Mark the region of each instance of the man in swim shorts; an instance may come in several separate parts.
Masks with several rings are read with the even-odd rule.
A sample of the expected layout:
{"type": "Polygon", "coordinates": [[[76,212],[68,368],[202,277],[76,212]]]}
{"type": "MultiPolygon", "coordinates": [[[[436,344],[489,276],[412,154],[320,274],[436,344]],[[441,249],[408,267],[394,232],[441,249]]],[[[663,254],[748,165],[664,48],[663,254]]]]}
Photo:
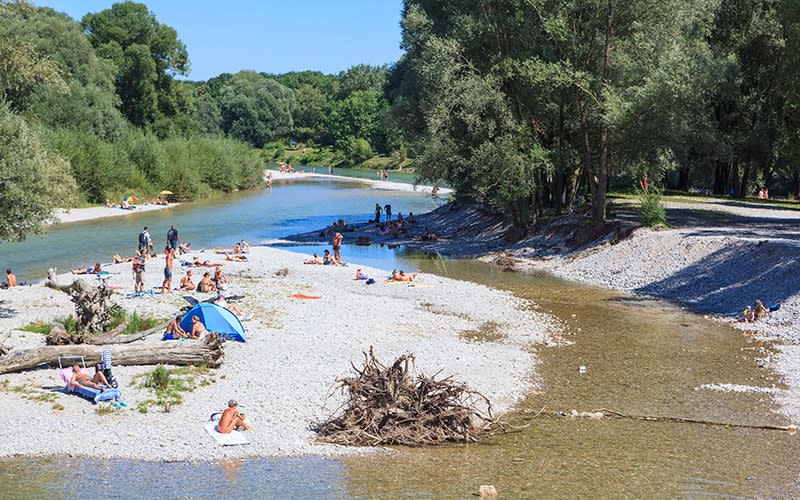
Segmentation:
{"type": "Polygon", "coordinates": [[[168,245],[165,249],[165,257],[164,280],[162,284],[161,294],[168,293],[171,291],[172,272],[172,268],[174,260],[175,253],[175,249],[168,245]]]}
{"type": "Polygon", "coordinates": [[[337,263],[341,263],[341,245],[343,238],[340,232],[336,232],[333,237],[332,240],[333,256],[337,263]]]}

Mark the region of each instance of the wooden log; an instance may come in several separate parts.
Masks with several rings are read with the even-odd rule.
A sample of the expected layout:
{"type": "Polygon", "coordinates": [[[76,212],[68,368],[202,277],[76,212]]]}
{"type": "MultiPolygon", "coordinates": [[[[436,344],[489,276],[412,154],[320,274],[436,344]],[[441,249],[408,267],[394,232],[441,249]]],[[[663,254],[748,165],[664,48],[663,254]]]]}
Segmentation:
{"type": "Polygon", "coordinates": [[[63,285],[58,283],[57,276],[57,268],[49,268],[48,273],[47,279],[44,285],[50,288],[68,293],[72,290],[72,282],[68,285],[63,285]]]}
{"type": "Polygon", "coordinates": [[[122,324],[123,328],[119,329],[119,327],[109,333],[87,339],[86,343],[93,345],[122,344],[131,343],[157,332],[163,332],[169,322],[170,321],[166,321],[161,324],[147,330],[133,334],[127,335],[120,335],[121,331],[125,328],[124,323],[122,324]],[[118,328],[120,331],[115,333],[118,328]]]}
{"type": "MultiPolygon", "coordinates": [[[[215,368],[220,366],[225,355],[222,347],[223,339],[211,333],[204,341],[145,345],[116,345],[112,348],[113,364],[121,366],[166,364],[173,365],[203,365],[215,368]]],[[[46,346],[35,349],[16,351],[0,359],[0,374],[19,372],[43,365],[57,365],[59,355],[84,356],[88,365],[100,362],[103,346],[80,344],[82,345],[46,346]]]]}

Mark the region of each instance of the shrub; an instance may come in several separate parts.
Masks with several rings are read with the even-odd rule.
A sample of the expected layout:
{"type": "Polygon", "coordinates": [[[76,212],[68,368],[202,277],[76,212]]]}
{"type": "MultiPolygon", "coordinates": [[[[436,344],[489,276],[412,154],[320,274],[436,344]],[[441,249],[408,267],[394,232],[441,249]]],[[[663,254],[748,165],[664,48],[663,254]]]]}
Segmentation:
{"type": "Polygon", "coordinates": [[[665,210],[661,202],[662,196],[662,191],[654,188],[647,191],[642,191],[640,195],[640,204],[639,213],[642,226],[650,227],[667,224],[665,210]]]}

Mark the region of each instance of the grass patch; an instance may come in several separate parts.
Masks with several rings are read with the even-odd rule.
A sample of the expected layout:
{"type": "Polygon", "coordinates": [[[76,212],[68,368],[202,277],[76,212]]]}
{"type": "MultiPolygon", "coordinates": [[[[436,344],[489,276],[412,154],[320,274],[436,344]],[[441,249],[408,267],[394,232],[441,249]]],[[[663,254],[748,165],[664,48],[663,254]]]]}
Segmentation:
{"type": "MultiPolygon", "coordinates": [[[[112,310],[110,324],[107,330],[111,330],[126,321],[127,326],[123,333],[126,334],[132,334],[152,328],[166,321],[166,319],[140,316],[136,312],[130,313],[121,308],[117,307],[112,310]]],[[[73,334],[77,331],[76,319],[71,315],[57,318],[50,322],[38,320],[21,328],[22,331],[36,333],[45,335],[49,334],[52,323],[61,323],[65,328],[67,334],[73,334]]]]}
{"type": "Polygon", "coordinates": [[[95,409],[95,413],[98,415],[113,415],[121,413],[120,409],[115,407],[110,404],[104,404],[100,403],[95,409]]]}
{"type": "Polygon", "coordinates": [[[58,394],[31,387],[19,385],[12,385],[8,379],[0,380],[0,392],[7,393],[17,394],[24,399],[31,401],[43,403],[55,403],[58,398],[58,394]]]}
{"type": "Polygon", "coordinates": [[[76,320],[74,316],[70,315],[69,316],[59,317],[55,318],[53,321],[47,322],[39,320],[22,327],[21,330],[23,331],[41,334],[45,335],[49,334],[52,323],[59,323],[63,325],[68,334],[74,333],[76,330],[76,320]]]}
{"type": "Polygon", "coordinates": [[[498,342],[507,338],[506,334],[501,331],[501,325],[498,323],[493,321],[489,321],[482,324],[478,329],[472,330],[465,330],[459,333],[459,336],[469,342],[498,342]]]}
{"type": "Polygon", "coordinates": [[[205,387],[215,382],[208,368],[204,366],[197,367],[193,366],[174,368],[168,368],[160,365],[150,372],[134,377],[133,382],[142,388],[149,389],[154,396],[139,403],[136,409],[141,413],[148,413],[151,407],[157,406],[162,408],[164,412],[169,412],[172,406],[180,405],[183,401],[182,393],[192,392],[198,387],[205,387]]]}

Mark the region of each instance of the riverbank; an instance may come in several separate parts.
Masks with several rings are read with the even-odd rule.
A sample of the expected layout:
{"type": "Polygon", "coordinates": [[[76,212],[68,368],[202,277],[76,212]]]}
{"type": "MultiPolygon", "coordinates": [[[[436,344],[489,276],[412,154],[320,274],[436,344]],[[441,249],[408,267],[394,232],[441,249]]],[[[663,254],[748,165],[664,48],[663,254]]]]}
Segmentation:
{"type": "Polygon", "coordinates": [[[290,173],[277,170],[268,170],[265,174],[265,181],[271,172],[273,182],[281,182],[306,179],[323,178],[339,180],[349,182],[356,182],[364,184],[376,189],[415,192],[440,196],[452,194],[453,190],[449,188],[441,188],[434,186],[413,184],[383,180],[352,177],[337,175],[332,175],[324,173],[297,171],[290,173]]]}
{"type": "Polygon", "coordinates": [[[174,207],[179,205],[179,203],[169,203],[168,205],[148,204],[137,205],[131,209],[122,209],[117,206],[113,207],[92,207],[86,208],[56,209],[55,216],[59,223],[69,223],[83,221],[94,220],[111,217],[125,216],[137,213],[155,211],[174,207]]]}
{"type": "MultiPolygon", "coordinates": [[[[367,236],[372,243],[410,246],[452,257],[480,258],[508,268],[544,270],[562,278],[588,285],[627,291],[633,294],[673,301],[694,312],[770,342],[777,351],[757,353],[761,365],[775,369],[788,388],[774,392],[782,412],[795,423],[800,422],[800,268],[796,257],[800,244],[800,212],[776,207],[753,207],[727,200],[711,200],[697,203],[666,203],[669,228],[643,228],[638,225],[635,207],[625,202],[613,205],[616,218],[592,235],[587,235],[588,219],[581,217],[565,217],[543,227],[531,237],[512,244],[503,240],[508,228],[500,215],[475,205],[449,204],[427,214],[418,215],[416,224],[407,225],[407,233],[384,235],[374,225],[363,224],[344,234],[346,241],[367,236]],[[751,323],[734,322],[734,318],[758,298],[768,305],[780,303],[780,309],[769,314],[766,319],[751,323]],[[426,232],[436,233],[436,239],[425,241],[418,239],[426,232]]],[[[311,242],[326,239],[318,231],[291,236],[292,240],[311,242]]]]}
{"type": "MultiPolygon", "coordinates": [[[[413,285],[383,282],[386,270],[363,268],[378,281],[373,286],[354,280],[355,264],[344,267],[303,265],[304,255],[258,246],[251,251],[248,262],[229,262],[223,267],[233,280],[227,295],[244,295],[237,305],[254,318],[245,322],[248,343],[225,342],[225,363],[206,377],[206,383],[183,395],[185,401],[166,412],[154,406],[145,415],[135,409],[153,394],[133,383],[133,379],[154,367],[113,367],[129,409],[100,415],[92,404],[76,396],[63,394],[56,369],[44,369],[0,376],[0,400],[7,422],[22,422],[0,429],[0,456],[62,455],[158,460],[207,460],[284,455],[352,453],[356,449],[314,444],[309,424],[329,416],[342,400],[333,388],[336,377],[351,373],[350,363],[360,364],[363,352],[373,346],[380,359],[387,363],[400,354],[414,352],[418,371],[453,376],[489,397],[498,413],[507,411],[535,385],[536,359],[529,346],[543,341],[555,327],[548,318],[510,294],[475,284],[425,274],[413,285]],[[203,428],[204,423],[231,398],[237,399],[254,427],[247,446],[219,448],[203,428]],[[503,331],[502,340],[481,342],[469,340],[489,328],[503,331]],[[317,301],[292,298],[292,293],[322,296],[317,301]],[[45,394],[52,394],[53,402],[36,401],[45,394]],[[53,403],[63,406],[61,410],[52,409],[53,403]]],[[[69,295],[37,285],[0,291],[3,313],[0,317],[0,331],[11,332],[5,343],[19,349],[43,345],[43,336],[16,330],[34,321],[50,321],[73,310],[69,295]]],[[[110,285],[122,287],[114,298],[124,309],[143,315],[168,318],[186,304],[180,293],[126,298],[133,285],[129,263],[105,267],[111,274],[110,285]]],[[[161,284],[163,259],[149,261],[145,281],[148,288],[161,284]]],[[[190,253],[204,260],[221,260],[211,251],[190,253]]],[[[176,264],[175,283],[183,274],[176,264]]],[[[70,282],[72,275],[61,275],[61,282],[70,282]]],[[[160,342],[156,335],[142,342],[160,342]]],[[[202,300],[211,294],[192,294],[202,300]]],[[[94,283],[93,276],[82,277],[94,283]]]]}

